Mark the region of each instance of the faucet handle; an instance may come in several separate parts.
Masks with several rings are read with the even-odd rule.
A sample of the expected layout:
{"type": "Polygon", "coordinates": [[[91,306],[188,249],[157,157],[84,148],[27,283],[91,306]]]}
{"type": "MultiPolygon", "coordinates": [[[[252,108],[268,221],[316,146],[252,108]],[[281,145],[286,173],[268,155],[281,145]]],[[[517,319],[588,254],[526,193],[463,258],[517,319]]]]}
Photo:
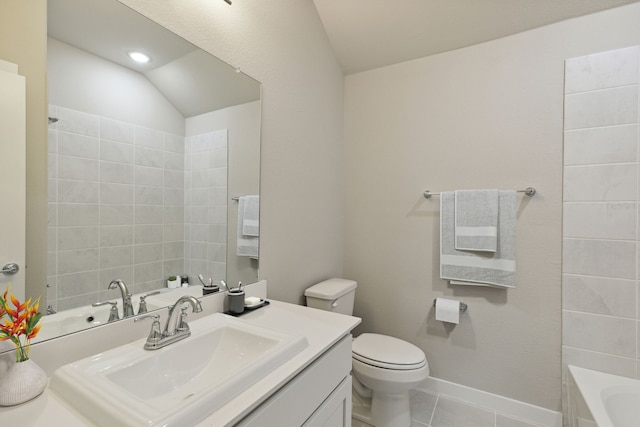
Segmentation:
{"type": "Polygon", "coordinates": [[[110,314],[109,313],[108,323],[118,320],[119,320],[119,314],[117,306],[117,301],[113,302],[109,301],[104,301],[106,302],[100,302],[92,303],[92,307],[97,307],[107,305],[111,305],[110,314]]]}
{"type": "Polygon", "coordinates": [[[139,304],[139,308],[138,315],[142,314],[147,312],[146,297],[158,294],[161,292],[159,291],[155,291],[147,293],[141,296],[140,297],[139,304]]]}
{"type": "Polygon", "coordinates": [[[181,311],[180,318],[176,327],[176,332],[185,332],[190,330],[188,323],[186,322],[187,312],[186,314],[187,307],[185,306],[180,309],[182,310],[181,311]]]}
{"type": "Polygon", "coordinates": [[[153,321],[150,332],[147,338],[147,342],[145,345],[145,349],[147,345],[153,345],[160,341],[162,334],[160,330],[160,320],[159,322],[160,316],[157,314],[150,314],[146,315],[140,316],[134,318],[134,322],[141,321],[147,319],[153,319],[153,321]]]}

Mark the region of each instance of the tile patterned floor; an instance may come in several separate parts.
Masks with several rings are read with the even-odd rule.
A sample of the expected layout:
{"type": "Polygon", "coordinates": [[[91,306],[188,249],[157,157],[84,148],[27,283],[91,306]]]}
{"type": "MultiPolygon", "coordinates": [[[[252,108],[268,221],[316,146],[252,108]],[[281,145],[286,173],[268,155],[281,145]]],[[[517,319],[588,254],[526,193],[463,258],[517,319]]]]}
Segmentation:
{"type": "MultiPolygon", "coordinates": [[[[442,395],[438,396],[424,391],[411,390],[412,427],[542,427],[523,420],[516,419],[499,413],[493,410],[479,407],[469,403],[453,399],[442,395]]],[[[372,427],[354,418],[352,422],[352,427],[372,427]]]]}

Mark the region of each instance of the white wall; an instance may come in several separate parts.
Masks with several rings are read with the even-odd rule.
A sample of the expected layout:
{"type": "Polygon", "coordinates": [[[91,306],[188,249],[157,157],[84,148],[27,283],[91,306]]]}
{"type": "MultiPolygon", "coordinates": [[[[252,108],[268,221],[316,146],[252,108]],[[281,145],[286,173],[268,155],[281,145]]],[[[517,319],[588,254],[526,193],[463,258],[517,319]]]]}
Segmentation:
{"type": "Polygon", "coordinates": [[[342,274],[343,154],[343,76],[335,59],[313,3],[309,1],[277,0],[266,2],[234,2],[231,7],[222,1],[190,0],[158,2],[154,0],[121,0],[202,48],[257,79],[263,84],[261,160],[261,244],[260,277],[270,281],[270,298],[291,302],[302,302],[303,289],[318,281],[342,274]]]}
{"type": "Polygon", "coordinates": [[[638,257],[638,167],[639,120],[638,116],[640,48],[636,46],[567,60],[566,75],[565,116],[563,258],[563,365],[569,364],[637,378],[640,359],[638,352],[638,257]]]}
{"type": "Polygon", "coordinates": [[[555,410],[560,409],[562,160],[563,98],[564,59],[571,57],[636,44],[640,41],[640,5],[635,5],[567,21],[468,48],[348,76],[345,88],[345,276],[358,281],[355,314],[365,318],[359,331],[373,331],[395,335],[413,342],[426,352],[433,376],[555,410]],[[518,287],[511,290],[447,286],[439,277],[439,199],[426,200],[421,196],[424,190],[440,191],[467,188],[500,188],[521,189],[535,185],[539,193],[532,200],[522,195],[518,213],[518,287]],[[444,294],[467,302],[469,309],[458,326],[448,327],[434,320],[432,300],[444,294]]]}
{"type": "Polygon", "coordinates": [[[55,105],[163,131],[184,136],[184,118],[156,88],[141,74],[49,37],[47,48],[47,68],[49,84],[49,104],[55,105]]]}

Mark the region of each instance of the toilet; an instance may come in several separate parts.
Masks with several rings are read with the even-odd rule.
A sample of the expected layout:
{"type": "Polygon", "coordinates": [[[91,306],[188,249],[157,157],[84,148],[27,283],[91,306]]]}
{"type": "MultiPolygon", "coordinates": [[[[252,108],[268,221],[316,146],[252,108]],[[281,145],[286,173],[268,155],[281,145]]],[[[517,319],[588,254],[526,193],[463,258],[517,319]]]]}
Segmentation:
{"type": "MultiPolygon", "coordinates": [[[[409,391],[428,377],[429,369],[425,354],[421,349],[410,343],[394,337],[372,333],[364,333],[354,339],[352,345],[353,403],[354,404],[353,417],[375,427],[410,427],[411,421],[409,391]]],[[[352,315],[357,282],[351,280],[334,278],[319,283],[305,290],[307,306],[348,315],[352,315]]]]}

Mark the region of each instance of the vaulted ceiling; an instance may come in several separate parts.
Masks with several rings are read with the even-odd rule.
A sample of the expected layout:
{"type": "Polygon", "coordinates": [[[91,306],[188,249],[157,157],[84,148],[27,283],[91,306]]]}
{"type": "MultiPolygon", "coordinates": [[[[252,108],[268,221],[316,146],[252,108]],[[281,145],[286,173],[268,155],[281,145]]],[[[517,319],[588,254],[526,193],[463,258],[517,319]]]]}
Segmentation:
{"type": "Polygon", "coordinates": [[[339,62],[346,75],[472,45],[576,17],[635,2],[639,0],[314,0],[317,9],[339,62]]]}

